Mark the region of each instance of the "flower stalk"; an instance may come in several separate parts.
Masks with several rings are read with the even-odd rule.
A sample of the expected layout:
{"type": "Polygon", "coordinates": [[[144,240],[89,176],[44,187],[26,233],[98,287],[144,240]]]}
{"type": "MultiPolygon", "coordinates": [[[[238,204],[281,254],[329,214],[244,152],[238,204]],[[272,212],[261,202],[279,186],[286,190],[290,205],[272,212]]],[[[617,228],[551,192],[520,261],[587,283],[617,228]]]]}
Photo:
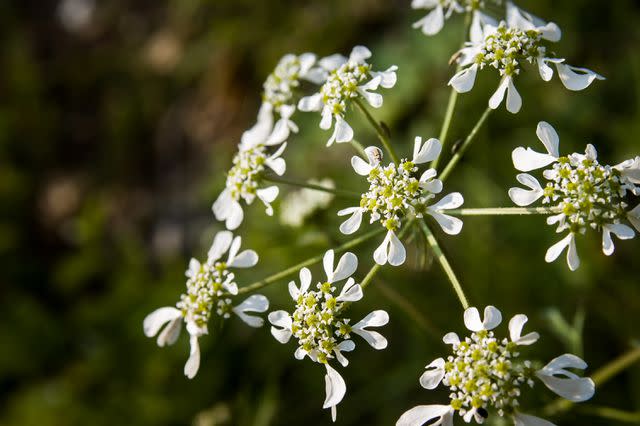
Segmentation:
{"type": "Polygon", "coordinates": [[[278,177],[272,176],[267,176],[263,178],[264,181],[273,183],[282,184],[304,188],[331,193],[339,197],[347,198],[351,199],[356,198],[360,198],[360,194],[354,191],[342,190],[312,183],[294,180],[286,179],[278,177]]]}
{"type": "Polygon", "coordinates": [[[545,207],[499,207],[495,208],[471,208],[451,209],[447,213],[456,216],[492,216],[515,215],[546,215],[558,213],[558,209],[545,207]]]}
{"type": "Polygon", "coordinates": [[[395,164],[399,163],[399,158],[390,143],[387,133],[380,123],[374,118],[359,98],[355,98],[354,103],[372,126],[376,132],[385,149],[388,153],[395,164]]]}

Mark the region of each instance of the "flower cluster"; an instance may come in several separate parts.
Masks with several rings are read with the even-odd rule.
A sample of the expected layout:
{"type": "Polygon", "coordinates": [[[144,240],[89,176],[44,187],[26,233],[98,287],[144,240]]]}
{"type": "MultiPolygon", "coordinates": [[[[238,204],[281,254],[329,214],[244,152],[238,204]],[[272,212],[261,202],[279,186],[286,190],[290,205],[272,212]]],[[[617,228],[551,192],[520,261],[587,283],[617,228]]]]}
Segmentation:
{"type": "MultiPolygon", "coordinates": [[[[282,223],[294,227],[301,227],[305,220],[319,210],[325,209],[330,204],[334,197],[332,193],[306,188],[291,193],[283,199],[280,207],[281,211],[280,219],[282,223]]],[[[311,179],[307,182],[314,185],[319,185],[331,189],[335,189],[335,184],[330,178],[319,180],[311,179]]]]}
{"type": "Polygon", "coordinates": [[[458,234],[462,228],[462,220],[443,214],[442,210],[457,208],[463,203],[463,196],[458,193],[449,194],[436,203],[431,205],[431,200],[442,191],[443,186],[441,181],[435,178],[437,172],[433,169],[428,169],[417,178],[418,165],[432,161],[438,157],[441,151],[441,143],[436,139],[429,139],[423,145],[421,137],[416,137],[411,161],[404,159],[397,165],[393,162],[386,166],[382,166],[382,151],[376,147],[369,147],[365,150],[368,162],[357,156],[352,157],[352,165],[356,173],[367,178],[369,190],[361,195],[360,206],[347,208],[337,212],[340,216],[351,215],[340,227],[342,233],[351,234],[357,231],[361,224],[363,214],[369,213],[371,223],[378,221],[387,229],[387,234],[381,245],[374,251],[374,260],[380,265],[388,263],[395,266],[403,264],[406,258],[406,250],[396,233],[401,227],[403,221],[409,216],[421,218],[426,214],[431,215],[440,225],[445,232],[452,235],[458,234]]]}
{"type": "Polygon", "coordinates": [[[353,138],[353,130],[345,120],[346,111],[349,102],[362,98],[375,108],[382,106],[383,100],[382,95],[374,92],[380,87],[391,88],[395,85],[397,78],[396,73],[397,67],[393,66],[382,72],[373,71],[371,66],[366,60],[371,57],[371,52],[365,46],[355,46],[348,58],[337,54],[322,59],[318,62],[319,68],[325,73],[325,81],[319,92],[300,100],[298,108],[303,111],[321,111],[322,118],[319,126],[325,130],[330,129],[335,122],[334,131],[327,143],[328,147],[334,143],[350,142],[353,138]]]}
{"type": "Polygon", "coordinates": [[[300,86],[302,80],[306,80],[316,84],[322,84],[322,76],[317,73],[318,69],[314,67],[316,60],[316,55],[311,53],[305,53],[300,55],[288,54],[281,58],[273,72],[268,76],[263,85],[263,90],[262,99],[264,103],[271,105],[276,112],[281,114],[283,108],[295,108],[296,100],[295,92],[300,86]]]}
{"type": "Polygon", "coordinates": [[[598,162],[596,148],[589,144],[584,154],[576,153],[561,157],[559,153],[559,138],[554,128],[546,122],[539,122],[537,129],[537,136],[546,148],[547,153],[539,153],[529,148],[517,147],[512,154],[515,169],[526,172],[552,165],[542,173],[547,182],[544,189],[536,178],[526,173],[519,174],[516,179],[530,189],[514,188],[509,189],[509,195],[513,202],[521,206],[527,206],[542,198],[542,204],[557,209],[557,214],[550,216],[546,222],[550,225],[557,225],[557,233],[569,231],[566,237],[548,250],[545,258],[547,262],[553,262],[567,246],[567,262],[571,270],[577,269],[580,263],[575,244],[575,235],[584,234],[588,228],[603,232],[602,247],[605,255],[612,255],[614,248],[611,233],[622,239],[634,238],[634,229],[622,222],[627,221],[640,231],[640,205],[630,211],[627,201],[629,194],[640,195],[640,156],[614,166],[602,165],[598,162]]]}
{"type": "Polygon", "coordinates": [[[473,88],[478,70],[493,66],[498,71],[502,78],[498,88],[489,101],[489,106],[493,109],[498,108],[506,95],[506,107],[509,112],[517,113],[522,105],[522,100],[514,84],[514,79],[520,72],[525,63],[537,64],[540,76],[545,81],[550,81],[554,73],[549,64],[554,64],[562,82],[567,89],[577,91],[585,89],[596,79],[602,80],[603,77],[588,69],[574,67],[564,63],[564,59],[547,56],[547,51],[542,40],[557,42],[561,37],[561,31],[555,23],[547,23],[532,15],[521,10],[509,2],[506,9],[506,21],[497,23],[486,17],[481,25],[472,25],[470,33],[470,42],[458,52],[457,61],[462,68],[448,83],[459,93],[465,93],[473,88]]]}
{"type": "Polygon", "coordinates": [[[280,343],[287,343],[293,336],[297,341],[298,347],[295,352],[294,357],[300,360],[308,356],[312,361],[324,364],[327,372],[325,379],[327,387],[326,398],[323,408],[331,408],[334,422],[336,417],[336,406],[343,398],[346,392],[346,384],[338,372],[328,363],[335,358],[342,366],[348,366],[348,361],[343,353],[354,350],[356,345],[351,339],[351,333],[361,336],[373,347],[378,350],[386,348],[387,342],[383,336],[366,328],[384,326],[388,321],[388,314],[383,310],[373,311],[362,320],[351,326],[350,319],[345,317],[343,311],[346,304],[361,300],[363,296],[362,289],[351,276],[356,271],[358,263],[357,257],[353,253],[345,252],[334,269],[334,253],[331,249],[324,254],[323,263],[327,281],[317,283],[316,290],[311,289],[312,275],[307,268],[300,269],[300,288],[293,281],[289,283],[289,292],[296,305],[295,310],[291,315],[285,311],[274,311],[267,316],[272,325],[271,332],[280,343]],[[335,294],[336,288],[333,284],[347,280],[339,294],[335,294]]]}
{"type": "MultiPolygon", "coordinates": [[[[420,28],[425,35],[430,36],[437,34],[444,27],[445,19],[450,18],[453,13],[473,12],[473,19],[483,19],[485,15],[480,11],[486,7],[485,1],[481,0],[412,0],[411,8],[416,9],[426,9],[431,11],[426,16],[413,24],[413,28],[420,28]]],[[[499,6],[503,0],[486,0],[499,6]]]]}
{"type": "Polygon", "coordinates": [[[529,320],[524,314],[515,315],[509,322],[509,338],[498,339],[492,330],[499,326],[502,320],[501,312],[493,306],[487,306],[482,320],[476,307],[467,309],[464,314],[465,326],[473,333],[462,341],[456,333],[447,333],[442,340],[451,346],[453,354],[446,359],[439,358],[426,366],[427,371],[420,377],[420,384],[427,389],[435,389],[440,383],[449,388],[450,405],[425,405],[414,407],[403,414],[397,422],[397,426],[420,425],[430,421],[434,424],[453,425],[453,416],[457,412],[468,424],[473,418],[479,425],[494,412],[500,417],[510,417],[517,426],[536,426],[550,422],[519,412],[519,398],[524,387],[533,387],[535,378],[539,379],[551,390],[562,397],[574,402],[581,402],[591,398],[596,390],[591,378],[581,378],[566,368],[585,369],[587,364],[575,355],[565,354],[554,359],[539,371],[533,370],[531,362],[520,357],[520,347],[533,344],[539,339],[538,333],[533,332],[522,336],[523,325],[529,320]]]}
{"type": "Polygon", "coordinates": [[[228,172],[225,187],[213,204],[212,209],[217,220],[224,220],[227,228],[233,230],[239,227],[243,220],[244,215],[240,199],[250,206],[257,196],[265,205],[267,215],[273,215],[271,204],[277,197],[279,190],[278,186],[261,187],[264,175],[268,168],[280,177],[286,171],[286,161],[281,157],[286,147],[285,139],[290,135],[285,125],[281,126],[274,126],[271,108],[268,104],[264,104],[259,113],[257,124],[243,134],[238,151],[233,160],[233,166],[228,172]],[[280,145],[275,152],[269,154],[269,147],[280,145]]]}
{"type": "Polygon", "coordinates": [[[145,318],[143,324],[144,333],[148,338],[158,335],[157,343],[160,347],[177,342],[183,321],[190,336],[190,356],[184,368],[184,374],[189,378],[193,378],[199,369],[200,361],[199,337],[208,333],[208,323],[213,312],[224,320],[234,313],[250,326],[261,327],[264,319],[247,314],[249,312],[264,312],[268,309],[269,303],[266,297],[261,295],[252,295],[237,306],[233,306],[232,297],[238,294],[238,287],[230,268],[251,268],[258,262],[258,255],[252,250],[245,250],[240,253],[241,237],[234,237],[230,231],[221,231],[215,236],[206,262],[202,264],[195,259],[191,259],[186,275],[188,279],[186,283],[187,292],[181,296],[175,307],[165,307],[157,309],[145,318]],[[221,261],[222,256],[228,252],[227,261],[221,261]]]}

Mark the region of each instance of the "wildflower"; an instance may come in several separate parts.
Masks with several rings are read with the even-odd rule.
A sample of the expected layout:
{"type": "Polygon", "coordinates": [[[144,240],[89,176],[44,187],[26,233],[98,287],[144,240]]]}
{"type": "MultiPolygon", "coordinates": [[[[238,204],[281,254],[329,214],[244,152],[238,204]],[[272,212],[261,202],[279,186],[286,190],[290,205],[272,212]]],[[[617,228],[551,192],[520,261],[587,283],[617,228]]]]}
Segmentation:
{"type": "Polygon", "coordinates": [[[339,210],[338,216],[351,215],[340,227],[341,232],[348,235],[357,231],[361,224],[363,214],[370,213],[370,224],[378,220],[388,231],[381,245],[374,251],[374,260],[381,265],[388,263],[395,266],[403,264],[406,258],[406,250],[396,234],[403,224],[403,220],[409,216],[421,218],[426,214],[431,215],[448,235],[456,235],[461,231],[463,223],[460,219],[442,213],[442,210],[457,208],[464,203],[461,193],[451,193],[434,204],[430,204],[435,195],[441,192],[443,187],[442,182],[436,178],[436,169],[428,169],[418,177],[418,165],[432,161],[440,155],[441,143],[433,137],[422,144],[422,138],[416,136],[412,160],[403,159],[398,165],[392,162],[385,166],[381,164],[383,154],[379,148],[371,146],[365,149],[368,162],[357,156],[352,157],[352,166],[357,174],[368,177],[369,190],[361,196],[360,206],[339,210]]]}
{"type": "Polygon", "coordinates": [[[615,235],[620,239],[629,239],[635,236],[634,229],[622,222],[626,220],[640,231],[637,220],[639,208],[628,211],[627,194],[640,195],[640,180],[638,179],[640,170],[640,156],[614,166],[602,165],[598,162],[596,149],[592,144],[587,145],[585,154],[575,153],[561,158],[559,152],[559,138],[554,128],[546,122],[539,122],[536,134],[547,150],[547,154],[535,152],[530,148],[517,147],[513,152],[512,157],[515,169],[525,172],[551,166],[542,173],[548,184],[543,188],[536,178],[526,173],[518,174],[517,180],[530,189],[514,188],[509,189],[509,195],[513,202],[520,206],[527,206],[542,198],[542,204],[553,207],[559,212],[546,220],[549,225],[557,225],[557,232],[570,231],[564,239],[550,247],[545,256],[546,262],[553,262],[567,247],[567,262],[571,270],[576,270],[580,263],[576,248],[575,239],[576,235],[585,233],[588,228],[602,232],[602,246],[604,254],[608,256],[613,253],[614,247],[611,235],[615,235]]]}
{"type": "Polygon", "coordinates": [[[289,283],[289,292],[297,307],[292,314],[282,310],[272,312],[267,316],[272,325],[271,333],[281,343],[287,343],[292,336],[296,338],[298,346],[294,354],[295,358],[301,360],[308,356],[312,361],[326,365],[326,399],[322,408],[331,408],[333,422],[336,417],[336,406],[343,398],[346,392],[346,384],[338,372],[328,363],[335,358],[344,368],[349,364],[343,352],[354,351],[355,344],[351,337],[352,333],[361,336],[376,350],[386,349],[387,341],[381,334],[366,328],[383,326],[388,323],[388,314],[381,310],[373,311],[362,320],[352,325],[350,319],[344,316],[343,308],[348,304],[362,299],[363,295],[362,289],[351,276],[357,269],[358,259],[353,253],[345,252],[334,269],[334,251],[330,250],[324,254],[323,263],[327,281],[317,283],[315,291],[311,289],[312,274],[306,267],[300,270],[300,288],[293,281],[289,283]],[[347,280],[339,294],[335,295],[336,289],[334,283],[347,280]]]}
{"type": "MultiPolygon", "coordinates": [[[[327,208],[334,197],[332,193],[306,188],[291,193],[281,202],[281,214],[280,219],[282,223],[294,227],[300,227],[308,217],[309,217],[315,212],[327,208]]],[[[318,180],[312,179],[308,181],[309,183],[322,186],[333,189],[335,185],[333,181],[327,178],[327,179],[318,180]]]]}
{"type": "Polygon", "coordinates": [[[270,104],[277,113],[280,113],[283,106],[296,108],[295,91],[301,86],[301,80],[305,80],[317,84],[323,84],[323,77],[320,70],[314,67],[317,59],[315,54],[309,53],[304,53],[300,55],[288,54],[282,57],[272,73],[268,76],[263,85],[263,91],[262,98],[264,103],[270,104]]]}
{"type": "Polygon", "coordinates": [[[200,363],[199,337],[208,333],[208,323],[212,313],[223,319],[229,318],[232,312],[251,327],[261,327],[264,319],[247,314],[251,312],[266,312],[270,303],[264,295],[253,295],[234,307],[231,297],[238,294],[238,287],[230,268],[252,268],[258,261],[258,256],[254,250],[245,250],[240,252],[241,236],[234,237],[228,230],[217,233],[208,254],[207,262],[202,264],[192,257],[187,272],[186,293],[182,295],[175,307],[166,307],[160,308],[151,313],[144,319],[143,327],[146,337],[152,337],[158,335],[157,344],[161,347],[175,343],[179,336],[183,321],[190,336],[190,355],[184,367],[184,374],[191,379],[197,374],[200,363]],[[227,261],[221,261],[222,256],[228,252],[227,261]]]}
{"type": "Polygon", "coordinates": [[[489,101],[490,108],[495,109],[499,107],[506,93],[506,107],[509,112],[516,113],[520,110],[522,103],[521,97],[514,85],[514,78],[520,73],[523,63],[537,64],[540,76],[545,81],[550,81],[553,76],[553,70],[549,64],[555,65],[560,79],[566,88],[573,91],[583,90],[595,80],[605,79],[593,71],[564,64],[565,59],[548,56],[544,41],[557,42],[561,37],[561,31],[555,23],[547,23],[507,2],[506,22],[502,21],[497,26],[492,23],[486,23],[480,27],[471,27],[470,40],[458,53],[457,61],[463,68],[448,82],[458,93],[468,92],[473,88],[477,72],[488,66],[497,69],[502,78],[498,88],[489,101]]]}
{"type": "Polygon", "coordinates": [[[521,390],[527,386],[533,388],[536,377],[549,389],[564,398],[574,402],[581,402],[591,398],[596,390],[591,378],[581,378],[566,368],[584,369],[588,366],[583,360],[573,354],[565,354],[552,360],[543,368],[536,371],[530,361],[521,359],[520,347],[534,344],[540,337],[534,332],[522,335],[523,326],[529,320],[524,314],[515,315],[509,322],[509,338],[498,339],[492,330],[499,326],[502,320],[501,312],[492,305],[484,309],[484,318],[481,319],[475,306],[464,311],[464,325],[473,333],[462,341],[456,333],[447,333],[443,339],[444,343],[451,345],[453,354],[446,359],[438,358],[426,366],[426,371],[420,378],[420,384],[426,389],[433,390],[441,383],[450,389],[450,405],[423,405],[412,408],[403,414],[397,422],[396,426],[419,425],[432,421],[434,425],[453,425],[453,418],[456,411],[468,424],[472,419],[480,424],[494,412],[499,416],[511,418],[516,426],[552,425],[545,420],[519,412],[521,390]]]}
{"type": "Polygon", "coordinates": [[[397,66],[393,66],[382,72],[373,71],[371,66],[366,60],[371,57],[371,52],[365,46],[355,46],[348,59],[341,55],[334,55],[321,59],[318,64],[327,77],[319,92],[307,97],[302,98],[298,104],[298,108],[303,111],[321,111],[322,118],[319,127],[328,131],[334,124],[334,131],[327,143],[327,147],[335,143],[350,142],[353,138],[353,130],[345,120],[345,116],[348,102],[361,97],[374,108],[382,107],[383,96],[375,92],[379,87],[391,88],[395,85],[397,78],[396,74],[397,66]]]}
{"type": "Polygon", "coordinates": [[[239,227],[243,220],[244,213],[239,200],[244,200],[248,206],[252,204],[256,196],[265,204],[267,215],[273,215],[273,209],[271,204],[277,197],[279,190],[277,186],[261,187],[264,175],[268,168],[278,175],[283,175],[286,169],[286,162],[281,156],[287,146],[284,142],[289,133],[274,127],[271,107],[267,104],[263,104],[259,114],[257,124],[243,134],[238,152],[233,159],[233,167],[228,171],[225,188],[211,207],[217,220],[224,220],[227,228],[233,230],[239,227]],[[269,147],[280,145],[275,152],[269,154],[269,147]]]}
{"type": "MultiPolygon", "coordinates": [[[[413,24],[413,28],[420,28],[425,35],[430,36],[434,35],[440,32],[444,25],[445,19],[449,19],[453,13],[472,12],[474,21],[478,19],[485,19],[486,15],[479,11],[485,7],[485,2],[480,0],[413,0],[411,6],[414,9],[427,9],[431,11],[423,18],[413,24]]],[[[494,3],[501,4],[501,0],[488,0],[494,3]]]]}

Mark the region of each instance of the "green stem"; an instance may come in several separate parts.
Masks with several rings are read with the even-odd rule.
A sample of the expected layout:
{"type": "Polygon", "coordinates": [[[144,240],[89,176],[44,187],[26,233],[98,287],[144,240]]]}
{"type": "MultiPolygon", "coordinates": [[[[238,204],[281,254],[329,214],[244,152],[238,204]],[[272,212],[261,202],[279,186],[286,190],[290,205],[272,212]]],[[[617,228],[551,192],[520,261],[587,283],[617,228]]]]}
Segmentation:
{"type": "Polygon", "coordinates": [[[492,110],[491,108],[487,107],[487,108],[464,141],[461,146],[457,149],[441,174],[439,178],[441,181],[445,181],[462,157],[471,144],[474,140],[481,127],[483,126],[492,110]]]}
{"type": "MultiPolygon", "coordinates": [[[[591,376],[597,388],[599,387],[608,381],[613,377],[640,360],[640,347],[635,347],[630,350],[599,369],[591,376]]],[[[560,398],[559,398],[544,408],[545,414],[552,415],[569,410],[574,404],[573,402],[560,398]]]]}
{"type": "Polygon", "coordinates": [[[351,144],[356,150],[363,158],[366,158],[366,155],[365,150],[362,144],[356,140],[354,139],[353,138],[350,142],[351,144]]]}
{"type": "Polygon", "coordinates": [[[351,199],[356,198],[360,198],[361,194],[354,191],[342,190],[328,187],[307,182],[286,179],[278,177],[272,176],[266,176],[262,179],[267,182],[290,185],[320,191],[331,193],[337,196],[351,199]]]}
{"type": "MultiPolygon", "coordinates": [[[[267,286],[276,282],[290,275],[294,274],[304,267],[310,266],[321,261],[324,257],[324,253],[303,261],[282,271],[243,287],[239,289],[238,294],[243,294],[251,292],[267,286]]],[[[377,229],[362,235],[334,249],[337,254],[357,246],[384,232],[384,229],[377,229]]]]}
{"type": "Polygon", "coordinates": [[[558,213],[560,211],[554,207],[499,207],[497,208],[467,208],[447,210],[447,214],[462,216],[479,216],[502,215],[542,215],[558,213]]]}
{"type": "Polygon", "coordinates": [[[464,309],[468,309],[469,304],[461,285],[454,272],[451,266],[438,243],[434,235],[424,221],[419,221],[424,234],[436,257],[450,281],[455,292],[460,302],[464,309]]]}
{"type": "Polygon", "coordinates": [[[373,117],[365,106],[360,98],[355,98],[354,102],[358,108],[366,118],[375,130],[380,140],[394,163],[399,164],[399,158],[391,145],[389,139],[385,130],[377,120],[373,117]]]}
{"type": "MultiPolygon", "coordinates": [[[[452,87],[450,91],[447,107],[442,127],[439,135],[439,139],[443,148],[443,149],[439,156],[431,163],[431,167],[437,170],[440,159],[444,150],[456,105],[458,97],[458,92],[452,87]]],[[[464,47],[471,22],[471,12],[467,12],[465,16],[464,34],[462,39],[461,48],[464,47]]],[[[458,64],[455,71],[456,75],[462,68],[460,64],[458,64]]]]}

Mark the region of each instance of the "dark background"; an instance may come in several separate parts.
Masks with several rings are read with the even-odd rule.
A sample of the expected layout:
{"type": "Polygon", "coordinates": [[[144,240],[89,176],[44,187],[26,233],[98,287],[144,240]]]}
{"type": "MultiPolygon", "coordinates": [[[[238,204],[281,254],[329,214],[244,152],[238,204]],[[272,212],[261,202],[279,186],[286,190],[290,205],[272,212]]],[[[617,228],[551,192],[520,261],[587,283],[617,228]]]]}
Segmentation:
{"type": "MultiPolygon", "coordinates": [[[[190,256],[203,256],[215,232],[223,228],[213,218],[209,207],[221,189],[241,132],[252,124],[259,106],[262,82],[285,52],[348,53],[355,43],[370,46],[377,69],[398,64],[399,84],[385,93],[385,106],[375,115],[389,123],[397,149],[408,155],[415,135],[438,135],[449,92],[446,84],[454,69],[446,64],[459,45],[463,18],[455,16],[437,37],[427,38],[410,26],[425,13],[409,9],[409,0],[371,0],[261,1],[249,0],[63,1],[0,1],[0,425],[254,425],[329,424],[329,413],[321,409],[324,398],[323,368],[293,359],[294,344],[279,345],[265,328],[253,331],[234,319],[202,340],[203,358],[198,376],[190,381],[181,374],[189,349],[184,335],[174,347],[160,349],[142,334],[142,318],[154,308],[174,304],[184,287],[184,271],[190,256]]],[[[584,356],[593,371],[636,344],[639,306],[637,239],[618,243],[611,259],[601,254],[599,236],[593,233],[578,242],[583,265],[571,274],[563,260],[546,265],[544,250],[559,238],[541,217],[466,218],[464,231],[455,238],[438,234],[473,304],[499,306],[506,318],[522,311],[531,318],[527,329],[541,332],[542,340],[525,353],[543,362],[569,350],[584,356]],[[562,330],[558,315],[570,322],[584,313],[584,332],[562,330]]],[[[608,78],[580,93],[566,91],[557,78],[545,84],[531,67],[516,82],[525,104],[515,117],[502,108],[495,112],[445,189],[464,193],[467,207],[511,206],[505,190],[516,183],[509,153],[518,145],[538,147],[534,129],[538,121],[547,120],[560,132],[562,153],[584,150],[587,141],[596,144],[602,163],[615,164],[638,153],[640,7],[632,0],[519,1],[520,6],[561,26],[564,38],[552,48],[570,64],[592,68],[608,78]]],[[[425,365],[448,350],[440,339],[446,331],[463,332],[462,311],[441,269],[422,253],[425,245],[416,237],[405,268],[386,268],[352,312],[355,321],[373,309],[388,309],[392,321],[383,331],[390,341],[388,350],[377,353],[360,340],[344,374],[349,390],[337,413],[339,424],[393,424],[401,413],[416,404],[447,403],[447,392],[427,392],[417,384],[425,365]]],[[[257,268],[238,275],[241,286],[344,242],[334,212],[350,203],[338,200],[302,229],[288,228],[265,216],[258,202],[250,208],[241,230],[245,247],[256,249],[262,258],[257,268]]],[[[319,131],[317,115],[296,114],[302,132],[292,138],[286,154],[289,178],[331,177],[350,189],[362,189],[347,161],[353,152],[350,146],[323,147],[329,133],[319,131]]],[[[588,404],[633,411],[640,409],[640,370],[635,366],[601,387],[592,401],[553,421],[561,425],[620,424],[588,415],[588,404]]],[[[451,134],[453,142],[467,135],[499,81],[494,72],[484,72],[472,93],[460,96],[451,134]]],[[[533,414],[554,398],[540,383],[522,403],[533,414]]],[[[292,309],[284,281],[266,290],[274,309],[292,309]]],[[[367,144],[377,143],[369,128],[350,112],[358,140],[367,144]]],[[[370,245],[359,250],[362,278],[372,263],[370,245]]]]}

